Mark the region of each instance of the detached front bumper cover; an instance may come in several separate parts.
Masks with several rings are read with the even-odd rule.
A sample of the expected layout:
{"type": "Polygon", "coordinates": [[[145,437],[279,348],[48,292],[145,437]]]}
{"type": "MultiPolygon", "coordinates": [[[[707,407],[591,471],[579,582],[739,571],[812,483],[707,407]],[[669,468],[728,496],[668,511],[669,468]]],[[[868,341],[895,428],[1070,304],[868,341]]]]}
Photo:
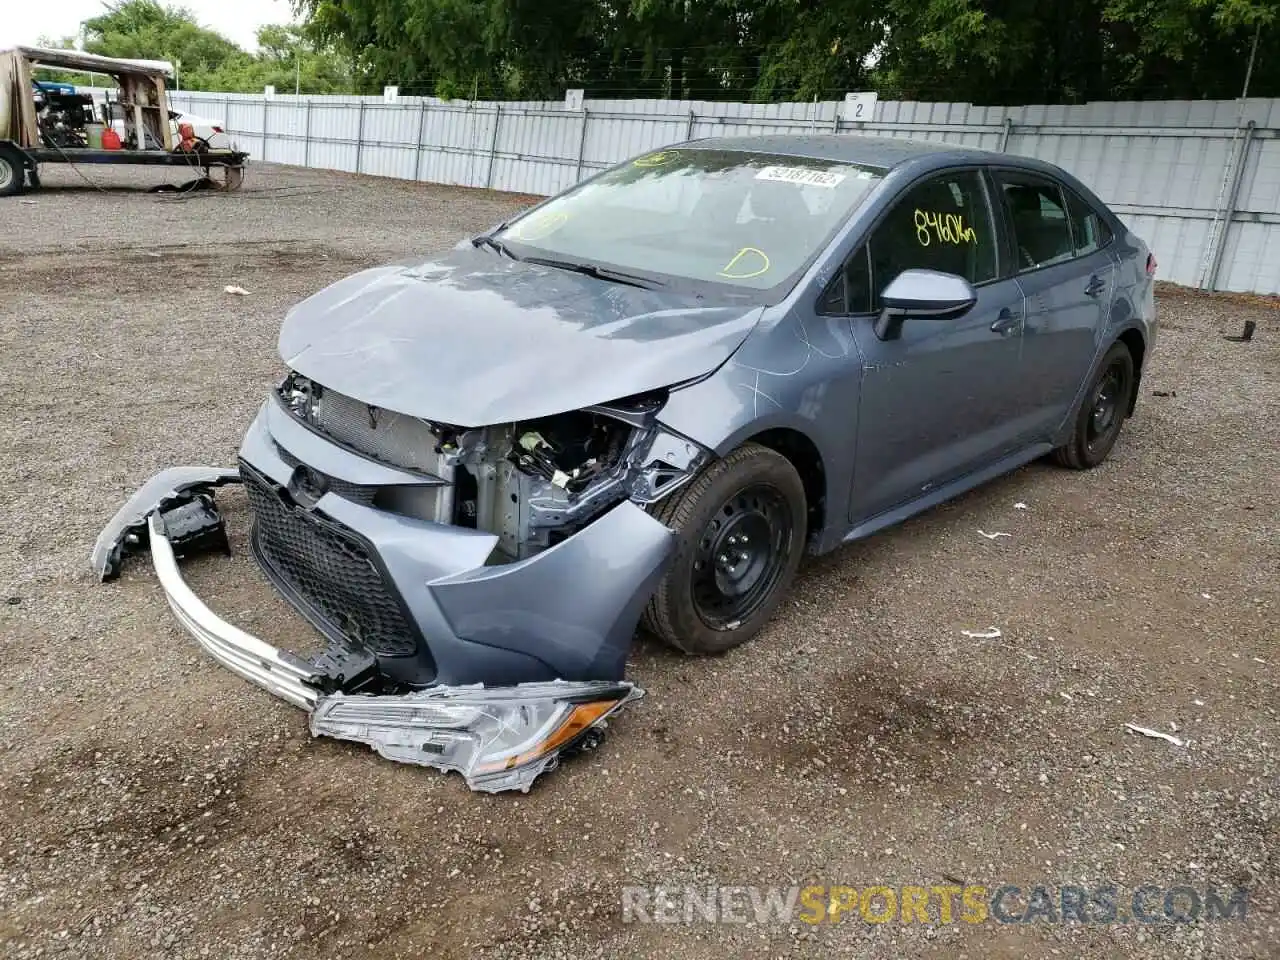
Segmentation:
{"type": "Polygon", "coordinates": [[[182,577],[168,523],[176,516],[186,527],[193,505],[221,534],[221,524],[208,493],[214,486],[235,481],[234,471],[189,467],[160,473],[134,495],[103,532],[95,546],[92,561],[99,579],[116,575],[123,555],[140,550],[149,538],[154,569],[176,619],[214,659],[233,672],[309,712],[311,733],[364,743],[388,759],[459,772],[474,791],[528,790],[539,775],[555,768],[561,756],[597,745],[608,717],[645,692],[626,681],[540,682],[501,687],[440,685],[406,693],[383,695],[323,691],[322,677],[313,663],[261,640],[220,618],[191,590],[182,577]]]}

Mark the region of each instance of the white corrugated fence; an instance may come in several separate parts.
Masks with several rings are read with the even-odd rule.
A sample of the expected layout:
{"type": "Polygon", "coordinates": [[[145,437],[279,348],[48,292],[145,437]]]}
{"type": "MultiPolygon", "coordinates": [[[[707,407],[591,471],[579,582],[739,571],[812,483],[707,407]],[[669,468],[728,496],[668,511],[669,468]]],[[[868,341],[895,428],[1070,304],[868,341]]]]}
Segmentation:
{"type": "Polygon", "coordinates": [[[656,100],[587,100],[579,111],[558,102],[472,102],[406,97],[389,104],[380,97],[248,95],[181,91],[170,94],[174,108],[221,121],[240,146],[258,160],[391,177],[536,194],[552,194],[628,156],[690,138],[764,133],[851,132],[946,141],[1036,157],[1058,164],[1085,182],[1154,249],[1162,278],[1203,288],[1269,294],[1280,293],[1280,100],[1104,102],[1062,106],[981,107],[965,103],[880,102],[871,122],[844,121],[841,102],[765,104],[656,100]]]}

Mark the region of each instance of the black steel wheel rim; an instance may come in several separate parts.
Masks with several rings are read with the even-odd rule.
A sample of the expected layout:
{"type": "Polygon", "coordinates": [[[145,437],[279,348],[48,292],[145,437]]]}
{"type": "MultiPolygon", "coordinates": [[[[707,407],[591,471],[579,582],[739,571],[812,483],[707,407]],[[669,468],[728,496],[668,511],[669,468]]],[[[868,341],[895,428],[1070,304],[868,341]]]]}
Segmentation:
{"type": "Polygon", "coordinates": [[[1126,398],[1127,388],[1126,372],[1122,362],[1114,361],[1103,373],[1094,389],[1091,399],[1089,416],[1086,426],[1086,443],[1090,449],[1094,449],[1107,441],[1117,430],[1123,418],[1122,406],[1126,398]]]}
{"type": "Polygon", "coordinates": [[[768,600],[786,569],[791,547],[793,524],[790,507],[784,494],[773,485],[760,483],[748,486],[734,494],[718,509],[705,528],[695,550],[692,573],[692,598],[695,611],[708,628],[731,631],[753,616],[768,600]]]}

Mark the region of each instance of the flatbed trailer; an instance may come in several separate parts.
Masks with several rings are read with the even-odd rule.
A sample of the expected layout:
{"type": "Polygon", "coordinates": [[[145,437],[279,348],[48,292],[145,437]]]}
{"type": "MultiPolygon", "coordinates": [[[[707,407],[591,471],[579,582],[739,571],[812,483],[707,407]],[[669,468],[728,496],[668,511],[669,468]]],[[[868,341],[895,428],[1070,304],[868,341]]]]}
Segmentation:
{"type": "Polygon", "coordinates": [[[80,163],[103,164],[120,163],[187,167],[240,166],[248,159],[247,152],[226,150],[210,150],[200,153],[166,153],[154,150],[129,150],[36,148],[25,151],[35,163],[80,163]]]}
{"type": "Polygon", "coordinates": [[[25,150],[8,141],[0,140],[0,151],[10,148],[25,156],[28,179],[35,172],[34,187],[39,185],[38,165],[63,163],[78,164],[128,164],[179,167],[195,170],[208,177],[212,168],[220,168],[224,175],[223,187],[236,190],[242,182],[244,168],[249,156],[247,152],[232,150],[209,150],[197,153],[169,152],[154,150],[118,150],[74,148],[54,148],[44,147],[25,150]]]}
{"type": "Polygon", "coordinates": [[[212,149],[203,142],[174,143],[165,81],[174,71],[167,61],[123,60],[68,50],[20,47],[0,52],[0,197],[40,186],[38,166],[46,163],[144,165],[186,167],[207,176],[214,167],[224,172],[223,187],[233,189],[240,185],[248,154],[240,150],[212,149]],[[68,143],[64,130],[50,133],[36,104],[31,71],[42,68],[89,71],[110,76],[116,81],[124,114],[125,137],[134,146],[114,150],[86,144],[88,137],[73,134],[68,143]],[[154,148],[138,149],[136,145],[157,144],[154,148]]]}

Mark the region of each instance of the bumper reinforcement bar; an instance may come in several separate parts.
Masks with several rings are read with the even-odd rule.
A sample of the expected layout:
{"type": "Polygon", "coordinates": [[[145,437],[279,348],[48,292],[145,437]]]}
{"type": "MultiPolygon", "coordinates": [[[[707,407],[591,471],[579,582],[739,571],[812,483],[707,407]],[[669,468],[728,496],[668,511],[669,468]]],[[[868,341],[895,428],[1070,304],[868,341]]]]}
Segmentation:
{"type": "Polygon", "coordinates": [[[264,642],[220,618],[190,588],[182,577],[172,548],[165,534],[161,517],[157,512],[149,518],[151,550],[153,565],[169,605],[178,621],[214,659],[230,670],[303,709],[312,710],[320,697],[320,691],[307,683],[316,673],[305,662],[264,642]]]}

